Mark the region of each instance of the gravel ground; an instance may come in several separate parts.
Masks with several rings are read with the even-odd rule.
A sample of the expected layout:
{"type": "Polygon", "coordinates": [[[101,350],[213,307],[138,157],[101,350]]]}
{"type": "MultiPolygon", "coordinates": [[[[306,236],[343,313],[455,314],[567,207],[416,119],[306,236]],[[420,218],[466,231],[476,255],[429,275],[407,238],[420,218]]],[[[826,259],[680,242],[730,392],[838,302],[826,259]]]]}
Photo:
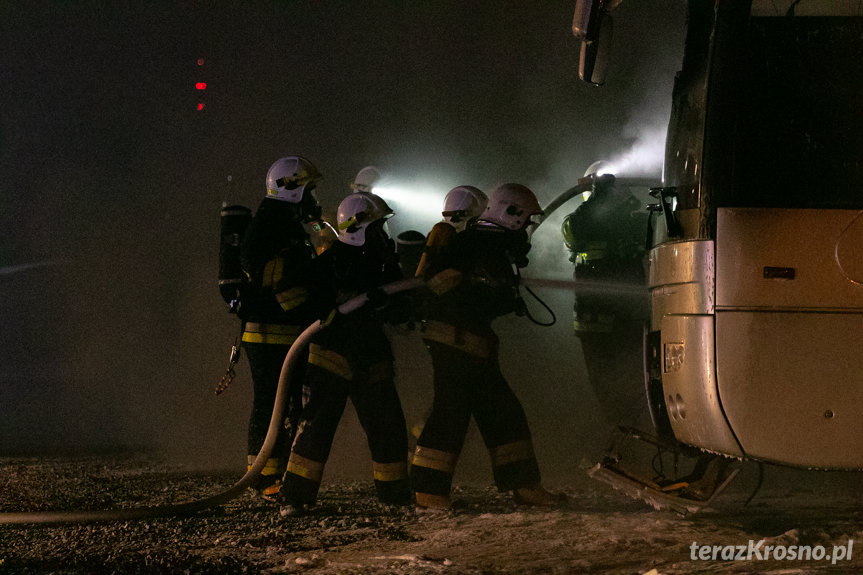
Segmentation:
{"type": "MultiPolygon", "coordinates": [[[[691,560],[689,547],[692,541],[726,545],[762,538],[781,543],[836,545],[863,535],[863,518],[854,479],[832,488],[832,497],[826,500],[799,486],[780,485],[759,497],[759,502],[744,510],[745,491],[730,495],[725,510],[688,517],[651,509],[600,484],[569,488],[570,504],[559,511],[517,508],[507,496],[488,486],[459,487],[454,494],[459,508],[444,514],[417,513],[412,509],[377,504],[371,482],[324,483],[320,506],[304,517],[281,518],[276,507],[247,492],[226,504],[185,517],[59,525],[0,525],[0,573],[25,574],[178,573],[182,574],[269,573],[448,574],[623,573],[627,574],[860,572],[863,562],[852,558],[834,565],[827,562],[728,561],[700,562],[691,560]]],[[[0,457],[0,512],[106,509],[178,503],[206,497],[231,487],[238,478],[235,474],[192,471],[144,455],[115,455],[68,458],[0,457]]]]}

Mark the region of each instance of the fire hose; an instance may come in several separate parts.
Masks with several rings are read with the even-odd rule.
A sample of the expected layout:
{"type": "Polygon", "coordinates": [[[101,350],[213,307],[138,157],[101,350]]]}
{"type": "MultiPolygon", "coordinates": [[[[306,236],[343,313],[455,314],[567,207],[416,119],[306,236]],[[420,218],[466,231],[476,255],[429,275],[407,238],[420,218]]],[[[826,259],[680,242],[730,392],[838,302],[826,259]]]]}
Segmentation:
{"type": "MultiPolygon", "coordinates": [[[[84,523],[106,521],[119,521],[160,517],[189,515],[228,502],[243,493],[257,478],[273,451],[284,417],[284,406],[291,374],[309,342],[323,327],[319,319],[303,331],[291,347],[282,366],[273,411],[265,441],[254,462],[246,474],[227,490],[209,497],[184,503],[132,508],[80,511],[0,512],[0,524],[35,524],[84,523]]],[[[412,278],[391,283],[380,287],[385,293],[392,294],[417,288],[423,284],[422,279],[412,278]]],[[[367,294],[362,294],[349,300],[337,308],[339,314],[348,314],[360,308],[369,301],[367,294]]]]}

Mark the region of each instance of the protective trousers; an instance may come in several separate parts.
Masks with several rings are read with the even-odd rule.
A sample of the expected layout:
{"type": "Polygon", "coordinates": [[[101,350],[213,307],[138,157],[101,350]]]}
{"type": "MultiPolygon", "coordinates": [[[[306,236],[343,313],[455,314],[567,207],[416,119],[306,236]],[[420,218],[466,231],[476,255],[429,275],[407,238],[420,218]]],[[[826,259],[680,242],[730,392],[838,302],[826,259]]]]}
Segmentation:
{"type": "MultiPolygon", "coordinates": [[[[244,341],[243,345],[249,362],[254,388],[253,403],[248,429],[248,464],[251,466],[264,443],[272,416],[282,365],[291,346],[283,344],[263,343],[255,343],[244,341]]],[[[299,421],[302,398],[302,387],[306,366],[306,361],[300,361],[293,372],[289,385],[284,426],[279,435],[271,455],[261,473],[262,488],[280,478],[284,471],[299,421]]]]}
{"type": "Polygon", "coordinates": [[[434,397],[432,411],[419,438],[412,463],[412,478],[418,504],[424,501],[440,506],[448,503],[455,467],[464,441],[471,416],[473,416],[490,454],[495,482],[499,490],[506,491],[540,483],[540,475],[524,410],[500,371],[496,348],[484,356],[474,354],[454,346],[426,339],[434,370],[434,397]]]}
{"type": "Polygon", "coordinates": [[[336,430],[349,397],[354,405],[359,420],[366,434],[373,462],[374,483],[380,501],[393,504],[406,504],[411,500],[407,470],[407,440],[406,425],[400,401],[394,384],[392,359],[367,366],[351,365],[345,357],[314,344],[310,348],[310,355],[304,389],[304,404],[300,424],[289,459],[281,493],[284,502],[291,505],[314,505],[336,430]]]}

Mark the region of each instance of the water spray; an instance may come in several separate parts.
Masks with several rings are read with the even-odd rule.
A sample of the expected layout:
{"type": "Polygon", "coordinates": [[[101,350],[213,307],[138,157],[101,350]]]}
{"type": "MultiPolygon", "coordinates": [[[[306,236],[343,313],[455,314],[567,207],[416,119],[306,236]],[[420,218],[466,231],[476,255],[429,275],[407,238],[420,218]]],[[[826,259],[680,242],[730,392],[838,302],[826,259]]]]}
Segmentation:
{"type": "Polygon", "coordinates": [[[0,267],[0,276],[13,275],[27,270],[48,267],[70,263],[68,260],[48,260],[46,261],[36,262],[0,267]]]}

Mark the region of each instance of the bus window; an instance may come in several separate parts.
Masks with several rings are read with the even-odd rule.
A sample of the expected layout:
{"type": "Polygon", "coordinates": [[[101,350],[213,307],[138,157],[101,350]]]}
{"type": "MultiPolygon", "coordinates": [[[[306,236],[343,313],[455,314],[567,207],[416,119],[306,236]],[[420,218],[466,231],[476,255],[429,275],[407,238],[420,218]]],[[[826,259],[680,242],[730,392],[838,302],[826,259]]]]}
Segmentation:
{"type": "Polygon", "coordinates": [[[863,178],[861,172],[863,153],[863,116],[860,103],[863,83],[863,18],[799,17],[751,18],[742,62],[735,69],[736,94],[733,134],[728,140],[732,150],[728,156],[731,187],[730,194],[718,200],[723,205],[740,207],[817,208],[863,208],[863,178]]]}

